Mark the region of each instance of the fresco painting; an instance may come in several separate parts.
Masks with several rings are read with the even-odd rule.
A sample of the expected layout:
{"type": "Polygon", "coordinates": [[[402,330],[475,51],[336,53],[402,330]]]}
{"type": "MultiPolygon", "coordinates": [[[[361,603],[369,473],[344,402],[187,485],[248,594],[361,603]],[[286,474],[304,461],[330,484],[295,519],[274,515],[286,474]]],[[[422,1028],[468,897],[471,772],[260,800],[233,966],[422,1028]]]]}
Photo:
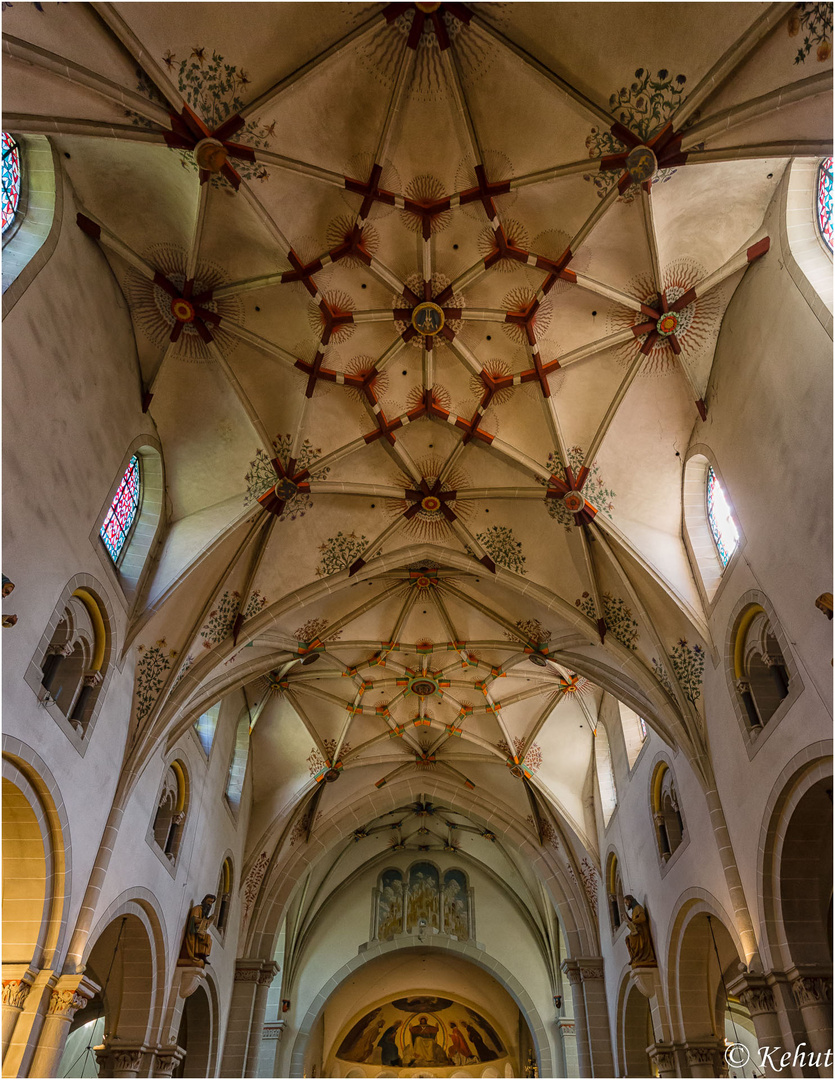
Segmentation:
{"type": "Polygon", "coordinates": [[[447,998],[424,995],[399,998],[372,1010],[354,1024],[339,1046],[336,1056],[343,1060],[370,1065],[410,1069],[440,1069],[494,1062],[507,1056],[508,1052],[493,1025],[474,1009],[447,998]]]}

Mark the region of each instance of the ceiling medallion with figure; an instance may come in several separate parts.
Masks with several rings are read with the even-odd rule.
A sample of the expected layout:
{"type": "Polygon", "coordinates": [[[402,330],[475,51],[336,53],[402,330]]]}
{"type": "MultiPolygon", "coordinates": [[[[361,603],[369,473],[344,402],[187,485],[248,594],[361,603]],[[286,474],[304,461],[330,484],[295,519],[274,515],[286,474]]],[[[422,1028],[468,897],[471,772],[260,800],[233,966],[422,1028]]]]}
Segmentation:
{"type": "Polygon", "coordinates": [[[443,309],[438,305],[430,301],[417,304],[412,313],[411,323],[415,330],[420,334],[426,337],[435,336],[444,328],[445,318],[443,309]]]}

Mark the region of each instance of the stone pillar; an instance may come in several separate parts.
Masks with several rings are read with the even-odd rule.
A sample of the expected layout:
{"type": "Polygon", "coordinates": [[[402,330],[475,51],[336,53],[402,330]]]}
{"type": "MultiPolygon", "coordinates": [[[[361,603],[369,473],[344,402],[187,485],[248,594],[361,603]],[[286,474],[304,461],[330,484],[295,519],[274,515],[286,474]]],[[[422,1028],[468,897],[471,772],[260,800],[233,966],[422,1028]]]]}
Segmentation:
{"type": "Polygon", "coordinates": [[[722,1055],[718,1053],[716,1045],[687,1045],[685,1049],[686,1060],[692,1077],[712,1078],[722,1075],[719,1070],[720,1064],[725,1064],[722,1055]]]}
{"type": "Polygon", "coordinates": [[[575,1021],[571,1018],[558,1018],[557,1023],[562,1047],[565,1066],[565,1076],[570,1077],[579,1075],[577,1042],[575,1021]]]}
{"type": "Polygon", "coordinates": [[[270,986],[275,976],[279,970],[279,966],[274,962],[265,962],[259,971],[253,1007],[249,1045],[247,1052],[244,1077],[258,1077],[258,1064],[262,1042],[267,1003],[270,986]]]}
{"type": "Polygon", "coordinates": [[[832,1049],[833,1029],[832,1000],[832,977],[818,974],[802,973],[796,969],[789,973],[792,991],[803,1019],[811,1049],[817,1054],[823,1054],[832,1049]]]}
{"type": "Polygon", "coordinates": [[[71,1022],[77,1011],[84,1008],[89,1000],[100,989],[97,985],[83,976],[79,980],[76,975],[60,981],[52,992],[49,1004],[28,1074],[33,1077],[50,1077],[56,1074],[65,1045],[71,1022]]]}
{"type": "Polygon", "coordinates": [[[578,958],[579,969],[583,985],[592,1067],[592,1075],[599,1077],[614,1076],[614,1066],[605,986],[603,961],[601,957],[578,958]]]}
{"type": "Polygon", "coordinates": [[[741,698],[746,714],[750,728],[757,731],[761,730],[762,726],[750,689],[750,684],[747,680],[741,679],[736,682],[736,688],[741,698]]]}
{"type": "Polygon", "coordinates": [[[660,1078],[671,1078],[677,1076],[676,1069],[675,1055],[672,1047],[665,1044],[654,1044],[647,1047],[647,1054],[654,1065],[660,1078]]]}
{"type": "Polygon", "coordinates": [[[134,1047],[118,1044],[104,1044],[94,1048],[101,1077],[111,1077],[117,1080],[132,1080],[141,1075],[147,1075],[147,1068],[143,1068],[143,1061],[148,1048],[144,1044],[134,1047]]]}
{"type": "MultiPolygon", "coordinates": [[[[784,1043],[776,999],[764,976],[746,972],[729,984],[728,991],[737,997],[750,1014],[754,1027],[759,1047],[782,1047],[784,1043]]],[[[757,1061],[757,1068],[768,1076],[780,1075],[771,1066],[766,1058],[761,1066],[757,1061]]]]}
{"type": "Polygon", "coordinates": [[[579,968],[579,963],[575,960],[565,959],[560,967],[566,976],[571,987],[575,1027],[575,1039],[579,1077],[592,1077],[589,1033],[583,989],[583,983],[579,968]]]}
{"type": "Polygon", "coordinates": [[[787,698],[789,691],[789,683],[788,676],[782,656],[778,656],[765,654],[761,657],[768,668],[781,699],[787,698]]]}
{"type": "Polygon", "coordinates": [[[662,860],[666,862],[671,857],[671,849],[665,821],[662,813],[656,812],[653,816],[654,823],[656,827],[661,855],[662,860]]]}
{"type": "Polygon", "coordinates": [[[242,958],[237,960],[220,1075],[231,1078],[256,1075],[268,989],[274,975],[278,969],[274,962],[250,958],[242,958]],[[266,978],[266,983],[261,983],[262,977],[266,978]],[[255,1031],[256,1015],[259,1017],[255,1031]]]}
{"type": "Polygon", "coordinates": [[[25,1002],[31,988],[31,983],[27,980],[21,978],[17,979],[4,980],[2,986],[2,1058],[4,1059],[20,1014],[24,1008],[25,1002]]]}

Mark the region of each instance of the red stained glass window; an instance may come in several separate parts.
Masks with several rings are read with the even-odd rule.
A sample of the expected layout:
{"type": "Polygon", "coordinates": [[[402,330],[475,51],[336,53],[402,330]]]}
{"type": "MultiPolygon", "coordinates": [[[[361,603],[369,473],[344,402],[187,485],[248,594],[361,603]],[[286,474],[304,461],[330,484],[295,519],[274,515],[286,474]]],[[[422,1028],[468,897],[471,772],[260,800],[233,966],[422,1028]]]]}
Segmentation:
{"type": "Polygon", "coordinates": [[[21,183],[21,172],[20,151],[17,143],[9,133],[2,132],[2,233],[12,224],[19,204],[21,183]]]}
{"type": "Polygon", "coordinates": [[[100,535],[112,559],[116,563],[133,526],[140,502],[141,482],[139,456],[133,455],[100,530],[100,535]]]}
{"type": "Polygon", "coordinates": [[[832,220],[833,204],[833,157],[828,157],[821,162],[818,175],[817,211],[819,228],[823,239],[830,251],[833,251],[833,224],[832,220]]]}

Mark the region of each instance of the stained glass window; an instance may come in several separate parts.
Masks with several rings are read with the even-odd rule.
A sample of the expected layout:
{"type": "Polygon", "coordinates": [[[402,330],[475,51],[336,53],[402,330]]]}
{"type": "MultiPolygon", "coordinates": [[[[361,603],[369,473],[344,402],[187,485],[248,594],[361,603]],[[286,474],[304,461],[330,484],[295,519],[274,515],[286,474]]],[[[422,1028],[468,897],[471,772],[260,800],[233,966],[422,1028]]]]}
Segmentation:
{"type": "Polygon", "coordinates": [[[647,736],[647,727],[645,722],[643,718],[638,717],[638,721],[642,740],[646,740],[647,736]]]}
{"type": "Polygon", "coordinates": [[[20,151],[17,143],[9,133],[2,132],[2,233],[12,224],[19,204],[20,196],[21,174],[20,151]]]}
{"type": "Polygon", "coordinates": [[[139,456],[133,455],[106,516],[100,530],[100,535],[112,559],[116,563],[132,528],[139,507],[141,486],[139,456]]]}
{"type": "Polygon", "coordinates": [[[733,519],[731,510],[723,490],[712,468],[709,467],[707,481],[707,507],[708,517],[711,529],[723,567],[727,564],[738,543],[739,537],[738,531],[733,519]]]}
{"type": "Polygon", "coordinates": [[[818,177],[817,211],[819,228],[823,239],[830,251],[833,251],[833,224],[832,220],[833,202],[833,160],[831,156],[822,161],[819,168],[818,177]]]}

